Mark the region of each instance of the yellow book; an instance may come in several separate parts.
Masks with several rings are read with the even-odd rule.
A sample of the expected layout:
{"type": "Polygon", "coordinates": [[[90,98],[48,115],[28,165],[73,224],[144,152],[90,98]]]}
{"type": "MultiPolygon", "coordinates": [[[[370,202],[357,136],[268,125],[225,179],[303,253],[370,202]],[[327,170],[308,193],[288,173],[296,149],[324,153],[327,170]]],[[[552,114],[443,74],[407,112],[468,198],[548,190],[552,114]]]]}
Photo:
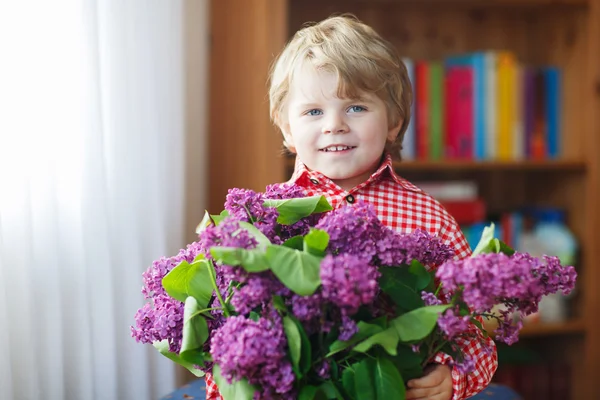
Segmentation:
{"type": "Polygon", "coordinates": [[[513,158],[514,154],[514,145],[515,107],[515,103],[516,60],[514,54],[507,52],[499,52],[497,55],[497,101],[496,105],[497,109],[497,155],[500,160],[509,160],[513,158]]]}

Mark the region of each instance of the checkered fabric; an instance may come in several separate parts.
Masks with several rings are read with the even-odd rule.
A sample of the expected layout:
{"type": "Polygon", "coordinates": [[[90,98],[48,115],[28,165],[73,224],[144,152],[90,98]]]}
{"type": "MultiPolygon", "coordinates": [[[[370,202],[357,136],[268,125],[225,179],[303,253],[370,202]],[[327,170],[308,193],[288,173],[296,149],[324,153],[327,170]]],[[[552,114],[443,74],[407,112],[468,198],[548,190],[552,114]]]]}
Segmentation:
{"type": "MultiPolygon", "coordinates": [[[[417,229],[422,229],[433,235],[437,235],[454,248],[458,258],[468,257],[471,253],[470,247],[456,222],[438,202],[413,184],[397,175],[394,170],[391,155],[386,154],[379,168],[367,181],[348,191],[342,189],[321,173],[308,170],[304,164],[297,159],[294,172],[289,182],[304,187],[306,195],[324,195],[334,208],[361,200],[372,204],[375,208],[379,219],[387,226],[401,233],[408,233],[417,229]]],[[[464,353],[472,358],[476,364],[475,371],[467,375],[460,373],[455,367],[452,371],[453,385],[453,400],[468,398],[483,390],[489,383],[496,370],[498,362],[494,343],[491,338],[484,338],[479,329],[472,325],[471,330],[474,336],[458,342],[464,353]]],[[[207,400],[221,400],[211,376],[207,374],[207,400]]],[[[435,363],[445,364],[453,361],[449,355],[441,353],[434,358],[435,363]]]]}

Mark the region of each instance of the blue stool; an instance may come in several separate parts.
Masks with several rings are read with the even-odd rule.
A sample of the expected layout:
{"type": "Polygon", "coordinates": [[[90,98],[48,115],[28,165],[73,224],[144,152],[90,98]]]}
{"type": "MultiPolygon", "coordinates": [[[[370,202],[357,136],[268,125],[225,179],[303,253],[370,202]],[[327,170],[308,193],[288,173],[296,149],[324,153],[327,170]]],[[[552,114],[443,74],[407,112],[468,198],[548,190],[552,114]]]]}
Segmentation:
{"type": "Polygon", "coordinates": [[[206,400],[206,392],[205,383],[204,379],[198,379],[183,386],[179,388],[175,391],[161,398],[160,400],[206,400]]]}
{"type": "Polygon", "coordinates": [[[469,398],[471,400],[523,400],[523,398],[512,389],[507,386],[491,383],[488,387],[481,392],[474,396],[469,398]]]}

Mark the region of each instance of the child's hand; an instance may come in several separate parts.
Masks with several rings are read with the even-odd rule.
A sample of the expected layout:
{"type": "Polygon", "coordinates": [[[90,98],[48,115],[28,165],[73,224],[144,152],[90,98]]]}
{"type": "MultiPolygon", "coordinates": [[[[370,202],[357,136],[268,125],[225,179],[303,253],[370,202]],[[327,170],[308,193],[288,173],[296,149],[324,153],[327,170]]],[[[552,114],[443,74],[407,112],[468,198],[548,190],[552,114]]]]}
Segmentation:
{"type": "Polygon", "coordinates": [[[452,380],[451,367],[447,365],[437,364],[426,367],[424,376],[420,378],[411,380],[407,382],[406,400],[422,400],[450,400],[452,397],[453,386],[452,385],[452,380]]]}

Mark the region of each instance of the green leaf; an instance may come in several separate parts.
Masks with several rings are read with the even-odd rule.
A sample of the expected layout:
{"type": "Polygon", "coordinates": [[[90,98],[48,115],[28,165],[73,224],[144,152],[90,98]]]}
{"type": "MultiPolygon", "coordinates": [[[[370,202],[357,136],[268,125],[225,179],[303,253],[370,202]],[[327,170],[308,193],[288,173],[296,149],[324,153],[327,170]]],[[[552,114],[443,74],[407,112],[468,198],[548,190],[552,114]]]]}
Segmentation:
{"type": "Polygon", "coordinates": [[[249,319],[255,322],[259,321],[261,317],[259,316],[261,315],[254,311],[251,311],[248,316],[249,319]]]}
{"type": "Polygon", "coordinates": [[[480,329],[479,330],[482,332],[483,337],[485,338],[489,337],[489,333],[488,333],[487,329],[485,329],[483,325],[480,321],[475,318],[471,318],[470,322],[480,329]]]}
{"type": "Polygon", "coordinates": [[[430,274],[424,266],[418,260],[413,260],[410,265],[408,269],[410,273],[416,277],[415,285],[415,289],[418,293],[426,288],[430,283],[432,279],[430,274]]]}
{"type": "Polygon", "coordinates": [[[403,400],[405,399],[405,388],[401,374],[392,362],[388,359],[384,357],[378,357],[373,370],[376,399],[403,400]]]}
{"type": "Polygon", "coordinates": [[[410,369],[421,365],[423,358],[422,354],[419,352],[414,352],[410,346],[402,344],[400,344],[397,349],[397,355],[389,358],[394,362],[396,368],[401,371],[406,369],[410,369]]]}
{"type": "Polygon", "coordinates": [[[219,365],[215,364],[212,371],[214,379],[219,389],[219,391],[224,400],[252,400],[253,396],[257,389],[255,386],[249,384],[246,379],[242,379],[229,384],[225,378],[221,374],[219,365]]]}
{"type": "Polygon", "coordinates": [[[325,356],[328,358],[339,352],[376,334],[383,331],[383,328],[379,325],[367,323],[363,321],[357,322],[358,332],[355,334],[347,341],[337,340],[333,342],[329,348],[329,353],[325,356]]]}
{"type": "Polygon", "coordinates": [[[494,239],[495,229],[495,224],[491,222],[490,226],[484,227],[480,240],[474,250],[471,256],[475,256],[482,253],[489,253],[493,247],[490,242],[494,239]]]}
{"type": "Polygon", "coordinates": [[[229,216],[228,210],[224,210],[218,215],[210,215],[208,211],[205,211],[203,218],[196,228],[196,233],[199,234],[203,231],[209,226],[215,224],[213,225],[218,225],[222,220],[229,216]]]}
{"type": "Polygon", "coordinates": [[[180,365],[185,368],[197,377],[202,377],[205,375],[204,372],[196,368],[194,364],[184,360],[177,354],[169,351],[169,347],[168,340],[164,339],[166,340],[154,342],[153,345],[159,352],[161,354],[168,358],[172,361],[180,365]]]}
{"type": "Polygon", "coordinates": [[[301,338],[300,333],[296,324],[288,315],[283,318],[283,325],[285,334],[286,334],[290,356],[294,370],[298,378],[302,377],[299,366],[301,357],[301,338]]]}
{"type": "Polygon", "coordinates": [[[327,248],[329,241],[329,234],[323,230],[311,228],[308,234],[304,238],[304,251],[320,257],[325,256],[325,249],[327,248]]]}
{"type": "Polygon", "coordinates": [[[295,318],[290,316],[289,318],[296,324],[298,332],[299,332],[301,341],[301,354],[299,367],[302,374],[306,374],[310,370],[312,363],[312,349],[310,341],[302,324],[295,318]]]}
{"type": "Polygon", "coordinates": [[[375,359],[367,358],[359,362],[355,370],[355,374],[354,378],[356,398],[359,399],[376,399],[375,384],[372,372],[376,368],[375,359]]]}
{"type": "Polygon", "coordinates": [[[393,326],[397,332],[400,339],[404,342],[408,342],[420,340],[424,338],[430,334],[436,325],[440,313],[444,311],[450,307],[450,305],[435,305],[433,306],[426,306],[411,311],[396,318],[391,321],[391,326],[393,326]]]}
{"type": "Polygon", "coordinates": [[[300,235],[297,235],[285,241],[282,245],[283,246],[298,250],[303,250],[304,248],[304,236],[300,235]]]}
{"type": "Polygon", "coordinates": [[[298,400],[311,400],[315,399],[319,390],[319,388],[315,386],[310,385],[306,385],[301,388],[301,389],[298,396],[298,400]]]}
{"type": "Polygon", "coordinates": [[[208,328],[206,320],[203,316],[197,313],[201,308],[198,307],[198,303],[194,297],[190,296],[185,300],[184,311],[184,318],[180,356],[184,360],[199,365],[204,364],[203,345],[208,337],[208,328]]]}
{"type": "Polygon", "coordinates": [[[279,211],[279,216],[277,222],[284,225],[291,225],[303,218],[313,214],[332,210],[331,206],[328,202],[325,196],[314,196],[310,197],[287,199],[280,200],[278,199],[271,199],[265,200],[264,205],[267,207],[274,207],[279,211]]]}
{"type": "Polygon", "coordinates": [[[343,387],[347,394],[352,400],[356,399],[355,384],[355,371],[353,367],[349,367],[344,369],[342,373],[342,383],[343,387]]]}
{"type": "Polygon", "coordinates": [[[247,272],[261,272],[269,269],[269,265],[264,251],[258,248],[252,249],[246,249],[235,247],[215,246],[210,248],[210,252],[215,260],[227,265],[243,267],[247,272]]]}
{"type": "MultiPolygon", "coordinates": [[[[419,279],[423,279],[414,274],[404,265],[399,267],[384,267],[380,268],[381,276],[379,279],[380,288],[385,293],[404,311],[410,311],[424,306],[425,304],[421,297],[420,292],[416,289],[419,283],[419,279]]],[[[417,267],[415,267],[416,272],[419,272],[417,267]]]]}
{"type": "Polygon", "coordinates": [[[330,379],[327,381],[323,382],[319,387],[320,390],[324,393],[325,397],[325,399],[329,399],[344,400],[344,399],[342,395],[337,388],[330,379]]]}
{"type": "Polygon", "coordinates": [[[352,349],[353,351],[366,353],[370,350],[372,346],[379,345],[383,347],[388,354],[393,355],[397,355],[397,348],[400,338],[397,331],[393,326],[368,338],[357,345],[352,349]]]}
{"type": "Polygon", "coordinates": [[[514,255],[516,251],[504,242],[500,240],[498,240],[499,246],[499,248],[497,252],[502,253],[508,256],[510,256],[514,255]]]}
{"type": "Polygon", "coordinates": [[[321,283],[320,274],[320,263],[321,259],[308,253],[282,246],[272,245],[267,247],[266,256],[270,268],[280,281],[288,288],[297,294],[304,296],[312,295],[321,283]]]}
{"type": "Polygon", "coordinates": [[[208,269],[212,267],[207,260],[201,259],[190,264],[186,261],[183,261],[169,272],[162,280],[163,289],[173,298],[182,302],[185,302],[188,296],[193,296],[197,301],[200,308],[206,308],[212,298],[213,290],[212,280],[208,269]]]}
{"type": "Polygon", "coordinates": [[[240,221],[239,224],[241,228],[249,232],[250,236],[254,237],[258,243],[258,247],[263,249],[271,243],[267,236],[266,236],[256,227],[252,224],[244,221],[240,221]]]}
{"type": "Polygon", "coordinates": [[[211,216],[207,210],[206,209],[203,218],[199,224],[197,226],[195,231],[198,235],[199,234],[203,231],[210,225],[212,224],[211,216]]]}

